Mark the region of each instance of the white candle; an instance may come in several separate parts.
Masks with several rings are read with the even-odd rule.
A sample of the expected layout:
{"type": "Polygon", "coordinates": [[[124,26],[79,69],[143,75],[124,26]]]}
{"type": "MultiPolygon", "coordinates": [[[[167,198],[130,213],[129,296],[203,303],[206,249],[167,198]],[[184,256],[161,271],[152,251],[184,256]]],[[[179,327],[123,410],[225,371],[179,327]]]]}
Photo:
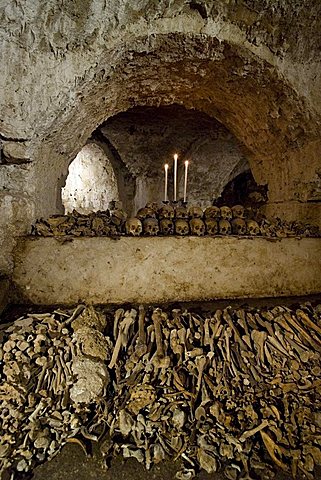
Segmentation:
{"type": "Polygon", "coordinates": [[[168,184],[168,169],[169,165],[167,164],[165,164],[165,186],[164,197],[164,201],[167,202],[167,198],[168,184]]]}
{"type": "Polygon", "coordinates": [[[177,199],[177,163],[178,155],[176,154],[174,154],[174,200],[176,203],[177,199]]]}
{"type": "Polygon", "coordinates": [[[185,162],[185,170],[184,187],[184,202],[186,202],[187,194],[187,179],[188,169],[188,165],[189,163],[187,159],[185,162]]]}

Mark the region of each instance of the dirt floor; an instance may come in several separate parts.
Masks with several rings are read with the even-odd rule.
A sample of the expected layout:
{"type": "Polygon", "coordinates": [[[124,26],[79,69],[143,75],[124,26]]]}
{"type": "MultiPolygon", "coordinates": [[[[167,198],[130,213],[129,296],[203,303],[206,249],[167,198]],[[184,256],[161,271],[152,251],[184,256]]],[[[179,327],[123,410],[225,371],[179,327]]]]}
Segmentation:
{"type": "MultiPolygon", "coordinates": [[[[67,444],[57,456],[51,461],[37,467],[34,472],[33,480],[144,480],[174,480],[176,472],[179,470],[180,466],[179,462],[173,463],[165,462],[153,467],[149,472],[140,464],[134,459],[123,459],[119,457],[113,461],[109,469],[105,468],[103,458],[96,452],[90,457],[87,458],[79,445],[67,444]]],[[[196,480],[226,480],[226,478],[222,473],[214,474],[208,474],[203,471],[196,478],[196,480]]],[[[289,480],[289,475],[279,471],[275,475],[275,480],[289,480]]],[[[321,480],[321,472],[317,472],[316,480],[321,480]]]]}

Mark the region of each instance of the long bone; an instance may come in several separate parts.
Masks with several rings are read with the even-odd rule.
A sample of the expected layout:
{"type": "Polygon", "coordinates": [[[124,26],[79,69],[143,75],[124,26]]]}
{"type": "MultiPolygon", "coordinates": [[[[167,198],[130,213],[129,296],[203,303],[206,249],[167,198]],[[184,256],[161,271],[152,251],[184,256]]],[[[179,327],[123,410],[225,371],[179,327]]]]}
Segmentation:
{"type": "Polygon", "coordinates": [[[195,358],[195,364],[198,370],[197,382],[196,391],[196,396],[199,392],[201,387],[203,372],[207,362],[207,358],[204,356],[199,356],[195,358]]]}
{"type": "Polygon", "coordinates": [[[264,365],[264,345],[265,341],[267,338],[267,333],[263,331],[253,330],[252,329],[251,336],[252,340],[257,348],[258,356],[261,362],[262,366],[264,365]]]}
{"type": "Polygon", "coordinates": [[[321,348],[320,344],[313,339],[306,331],[306,330],[301,327],[293,318],[292,315],[288,314],[289,313],[284,313],[284,317],[292,327],[294,327],[302,336],[316,351],[321,352],[321,348]]]}
{"type": "Polygon", "coordinates": [[[116,310],[114,317],[113,335],[115,340],[117,339],[118,333],[118,328],[120,319],[123,317],[124,313],[124,309],[121,308],[116,310]]]}
{"type": "Polygon", "coordinates": [[[125,347],[127,342],[129,330],[133,324],[135,320],[137,311],[133,309],[127,314],[119,324],[119,328],[118,335],[115,346],[112,356],[111,360],[108,366],[109,368],[113,368],[116,363],[122,346],[125,347]]]}
{"type": "Polygon", "coordinates": [[[43,365],[41,372],[40,372],[37,384],[35,391],[35,393],[38,393],[41,388],[43,384],[44,380],[48,367],[48,363],[46,360],[45,363],[43,365]]]}
{"type": "Polygon", "coordinates": [[[138,340],[138,344],[141,345],[146,345],[146,341],[145,326],[145,310],[143,306],[141,304],[139,307],[139,314],[138,325],[139,329],[138,340]]]}
{"type": "Polygon", "coordinates": [[[242,339],[240,334],[237,328],[233,322],[231,317],[226,308],[223,312],[223,317],[225,321],[226,321],[228,325],[233,331],[235,338],[238,342],[242,350],[247,350],[247,349],[246,345],[242,339]]]}
{"type": "Polygon", "coordinates": [[[261,424],[256,427],[251,429],[244,432],[243,433],[239,439],[240,442],[243,442],[248,438],[254,435],[258,432],[261,431],[268,426],[269,426],[269,421],[267,420],[263,420],[261,423],[261,424]]]}
{"type": "Polygon", "coordinates": [[[161,317],[161,312],[159,309],[155,309],[152,315],[152,319],[154,326],[156,343],[157,355],[159,358],[163,358],[164,356],[163,344],[162,340],[161,325],[161,321],[162,315],[161,317]]]}
{"type": "Polygon", "coordinates": [[[178,335],[176,327],[175,329],[172,329],[170,333],[170,343],[171,349],[174,354],[179,356],[178,363],[179,364],[181,364],[183,360],[183,347],[178,341],[178,335]]]}
{"type": "Polygon", "coordinates": [[[62,327],[64,327],[67,325],[72,323],[83,311],[86,308],[85,305],[78,305],[77,307],[69,318],[62,322],[62,327]]]}

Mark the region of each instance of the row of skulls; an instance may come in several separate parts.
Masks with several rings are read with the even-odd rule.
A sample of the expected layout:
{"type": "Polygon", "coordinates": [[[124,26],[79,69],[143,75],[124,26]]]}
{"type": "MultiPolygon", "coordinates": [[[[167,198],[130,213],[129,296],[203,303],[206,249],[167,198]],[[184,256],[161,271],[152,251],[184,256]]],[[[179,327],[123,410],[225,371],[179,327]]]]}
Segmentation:
{"type": "Polygon", "coordinates": [[[243,206],[237,205],[231,208],[227,206],[219,207],[213,206],[207,207],[204,212],[199,206],[193,206],[188,209],[180,206],[174,209],[171,205],[166,204],[159,208],[154,204],[148,204],[147,206],[138,210],[136,217],[127,219],[125,226],[126,235],[138,236],[142,234],[153,236],[160,234],[165,235],[170,235],[174,234],[184,236],[189,234],[199,236],[206,235],[227,235],[231,234],[240,235],[260,235],[260,230],[258,223],[251,219],[245,220],[245,210],[243,206]]]}

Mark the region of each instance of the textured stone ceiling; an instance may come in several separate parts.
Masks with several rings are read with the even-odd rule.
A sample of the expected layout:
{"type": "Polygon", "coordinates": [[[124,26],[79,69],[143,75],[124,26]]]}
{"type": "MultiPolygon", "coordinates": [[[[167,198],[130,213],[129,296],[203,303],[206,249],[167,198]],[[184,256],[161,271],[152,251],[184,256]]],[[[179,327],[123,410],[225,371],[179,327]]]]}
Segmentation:
{"type": "Polygon", "coordinates": [[[134,175],[146,175],[151,176],[158,175],[160,170],[166,162],[172,163],[174,153],[178,153],[181,160],[197,158],[201,152],[207,158],[204,165],[210,168],[214,163],[219,164],[218,169],[224,170],[224,162],[219,156],[234,150],[234,156],[237,160],[233,162],[232,168],[242,159],[245,163],[246,159],[236,138],[219,122],[205,114],[196,110],[189,110],[179,105],[173,105],[162,107],[138,107],[110,118],[100,129],[103,134],[117,150],[120,156],[134,175]],[[221,151],[215,152],[215,143],[221,151]]]}
{"type": "Polygon", "coordinates": [[[174,153],[178,153],[179,157],[178,167],[179,197],[183,195],[184,160],[189,160],[188,190],[189,199],[200,204],[208,204],[220,195],[227,182],[242,172],[249,169],[245,148],[238,141],[225,127],[213,118],[196,110],[189,110],[179,105],[172,105],[160,107],[137,107],[108,119],[93,137],[101,140],[101,134],[118,159],[125,164],[136,183],[135,203],[137,208],[144,206],[147,201],[161,201],[163,197],[163,188],[164,164],[169,163],[169,177],[170,199],[173,191],[172,179],[173,157],[174,153]],[[145,192],[142,196],[141,190],[145,192]]]}
{"type": "Polygon", "coordinates": [[[77,0],[70,2],[59,0],[18,0],[4,3],[0,8],[0,55],[2,67],[0,74],[0,137],[1,145],[0,198],[3,251],[6,260],[14,243],[7,241],[22,233],[35,217],[56,212],[69,164],[99,125],[117,114],[138,106],[160,107],[176,104],[205,113],[222,123],[246,148],[252,172],[257,183],[268,185],[271,213],[289,218],[312,219],[321,223],[321,158],[321,3],[317,0],[242,0],[227,2],[223,0],[179,0],[172,2],[168,0],[77,0]]]}

